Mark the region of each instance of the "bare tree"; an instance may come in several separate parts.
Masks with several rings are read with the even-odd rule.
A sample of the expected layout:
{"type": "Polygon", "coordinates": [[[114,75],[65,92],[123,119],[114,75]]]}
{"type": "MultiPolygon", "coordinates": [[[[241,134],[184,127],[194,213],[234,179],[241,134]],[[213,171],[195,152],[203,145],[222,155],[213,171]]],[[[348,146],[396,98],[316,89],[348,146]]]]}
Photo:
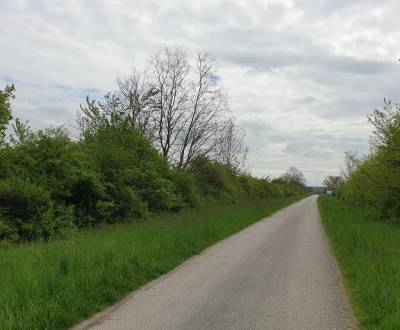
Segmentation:
{"type": "Polygon", "coordinates": [[[153,119],[154,105],[154,98],[157,93],[147,82],[136,69],[129,76],[117,79],[118,91],[106,94],[102,101],[91,100],[87,96],[85,105],[81,105],[78,122],[82,134],[88,133],[96,130],[100,127],[106,125],[123,126],[136,129],[151,140],[154,138],[154,124],[153,119]]]}
{"type": "Polygon", "coordinates": [[[147,69],[141,72],[134,70],[129,76],[117,79],[118,91],[107,94],[101,102],[96,102],[87,98],[85,105],[81,106],[81,112],[79,122],[82,132],[91,132],[103,125],[124,125],[138,130],[151,141],[168,160],[179,169],[186,169],[194,157],[207,157],[224,163],[232,168],[239,169],[245,161],[247,149],[243,146],[244,131],[239,128],[229,110],[227,98],[223,90],[219,87],[216,62],[208,52],[199,52],[195,58],[190,59],[186,52],[178,48],[164,48],[153,56],[147,69]]]}
{"type": "Polygon", "coordinates": [[[173,49],[165,48],[156,54],[151,61],[150,66],[150,77],[152,86],[157,92],[154,105],[156,111],[155,120],[156,138],[155,142],[164,156],[172,160],[174,156],[174,147],[184,127],[185,119],[185,115],[188,98],[188,87],[187,83],[190,69],[186,52],[177,48],[173,49]]]}
{"type": "Polygon", "coordinates": [[[216,150],[215,158],[222,163],[233,169],[238,171],[243,169],[246,160],[248,148],[244,143],[245,131],[237,125],[234,117],[227,119],[225,124],[220,133],[219,143],[216,150]]]}
{"type": "Polygon", "coordinates": [[[357,153],[352,151],[347,151],[345,152],[344,163],[344,168],[342,168],[340,176],[344,182],[348,181],[350,177],[357,169],[360,165],[362,161],[357,157],[357,153]]]}
{"type": "Polygon", "coordinates": [[[220,132],[224,125],[222,121],[224,117],[228,112],[228,108],[226,98],[222,91],[217,85],[216,68],[215,61],[209,53],[204,52],[198,54],[195,61],[192,81],[190,83],[189,96],[184,118],[184,124],[179,139],[179,157],[177,167],[182,169],[186,168],[194,156],[207,156],[212,154],[219,144],[220,132]]]}
{"type": "Polygon", "coordinates": [[[156,89],[150,85],[148,77],[146,75],[146,71],[140,73],[137,69],[133,69],[130,75],[122,78],[117,78],[118,93],[124,116],[124,121],[129,124],[127,126],[137,129],[142,134],[154,142],[156,137],[155,116],[155,106],[157,93],[158,93],[156,89]]]}

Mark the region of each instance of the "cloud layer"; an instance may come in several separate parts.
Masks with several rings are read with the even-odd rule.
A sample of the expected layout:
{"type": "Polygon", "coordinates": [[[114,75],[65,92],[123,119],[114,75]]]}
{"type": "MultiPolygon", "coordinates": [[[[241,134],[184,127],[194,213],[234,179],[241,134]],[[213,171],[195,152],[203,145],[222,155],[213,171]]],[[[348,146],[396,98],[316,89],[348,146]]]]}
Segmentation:
{"type": "Polygon", "coordinates": [[[400,10],[400,2],[389,0],[378,3],[374,0],[262,1],[159,1],[145,0],[125,1],[105,0],[81,1],[17,0],[0,3],[0,84],[15,82],[17,89],[17,98],[14,104],[16,114],[37,128],[65,123],[72,127],[80,104],[87,94],[99,95],[114,88],[116,77],[129,71],[132,65],[144,65],[149,57],[162,45],[178,45],[193,51],[200,49],[210,50],[219,61],[221,82],[229,94],[231,107],[248,134],[246,138],[249,148],[249,168],[255,175],[278,175],[292,164],[303,170],[310,184],[320,184],[324,176],[338,172],[344,151],[351,149],[367,152],[370,130],[365,116],[381,105],[384,97],[396,100],[400,75],[399,48],[400,31],[397,14],[400,10]]]}

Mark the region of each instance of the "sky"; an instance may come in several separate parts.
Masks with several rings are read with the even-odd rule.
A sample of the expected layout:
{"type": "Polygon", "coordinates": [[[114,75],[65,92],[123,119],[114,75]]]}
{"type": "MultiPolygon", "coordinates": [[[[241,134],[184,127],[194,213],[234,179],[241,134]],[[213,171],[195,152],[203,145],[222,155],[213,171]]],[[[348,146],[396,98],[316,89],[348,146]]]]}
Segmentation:
{"type": "Polygon", "coordinates": [[[230,107],[240,124],[246,131],[246,143],[249,147],[248,168],[253,175],[276,177],[293,165],[304,172],[309,185],[320,185],[325,177],[339,173],[345,151],[350,150],[367,153],[371,129],[366,116],[383,105],[384,98],[400,102],[398,92],[400,73],[400,24],[398,18],[400,11],[400,0],[303,0],[253,1],[123,0],[28,0],[0,1],[0,87],[13,82],[17,91],[13,107],[15,115],[28,122],[36,129],[63,124],[73,129],[80,103],[84,103],[86,95],[98,97],[116,88],[115,78],[129,73],[133,66],[142,67],[157,50],[164,46],[181,47],[192,53],[201,50],[209,50],[219,63],[218,77],[229,98],[230,107]]]}

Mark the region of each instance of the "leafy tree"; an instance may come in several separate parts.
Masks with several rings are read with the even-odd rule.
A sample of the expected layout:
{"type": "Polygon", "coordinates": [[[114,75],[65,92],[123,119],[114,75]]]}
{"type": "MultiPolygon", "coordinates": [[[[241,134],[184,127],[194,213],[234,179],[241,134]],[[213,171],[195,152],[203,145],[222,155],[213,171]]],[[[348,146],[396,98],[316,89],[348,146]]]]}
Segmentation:
{"type": "Polygon", "coordinates": [[[13,100],[15,96],[14,97],[15,88],[13,84],[11,85],[6,85],[6,87],[2,90],[0,90],[0,145],[4,143],[5,136],[6,134],[6,130],[9,122],[12,118],[11,106],[10,102],[12,98],[13,100]]]}
{"type": "Polygon", "coordinates": [[[379,210],[383,216],[388,217],[396,221],[400,221],[400,105],[385,100],[383,108],[380,110],[376,109],[369,117],[369,121],[374,127],[373,134],[371,138],[371,153],[363,158],[358,158],[347,153],[346,157],[349,161],[351,171],[348,171],[347,180],[345,184],[339,191],[340,196],[345,199],[358,204],[362,203],[373,207],[379,210]]]}

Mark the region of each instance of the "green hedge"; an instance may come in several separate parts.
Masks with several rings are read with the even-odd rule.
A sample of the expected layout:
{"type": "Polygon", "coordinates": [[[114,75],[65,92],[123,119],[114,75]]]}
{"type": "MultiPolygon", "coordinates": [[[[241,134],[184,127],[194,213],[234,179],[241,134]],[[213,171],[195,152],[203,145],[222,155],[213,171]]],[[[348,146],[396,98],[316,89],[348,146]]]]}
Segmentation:
{"type": "Polygon", "coordinates": [[[67,131],[61,128],[41,131],[29,134],[24,141],[0,148],[0,239],[17,240],[46,240],[54,236],[60,236],[71,228],[126,221],[161,212],[175,212],[183,208],[222,203],[236,203],[244,199],[292,196],[304,192],[303,188],[282,184],[273,184],[263,179],[257,179],[247,174],[239,173],[222,164],[203,157],[194,159],[186,171],[179,171],[172,168],[147,139],[133,129],[105,126],[77,141],[71,139],[67,131]]]}

